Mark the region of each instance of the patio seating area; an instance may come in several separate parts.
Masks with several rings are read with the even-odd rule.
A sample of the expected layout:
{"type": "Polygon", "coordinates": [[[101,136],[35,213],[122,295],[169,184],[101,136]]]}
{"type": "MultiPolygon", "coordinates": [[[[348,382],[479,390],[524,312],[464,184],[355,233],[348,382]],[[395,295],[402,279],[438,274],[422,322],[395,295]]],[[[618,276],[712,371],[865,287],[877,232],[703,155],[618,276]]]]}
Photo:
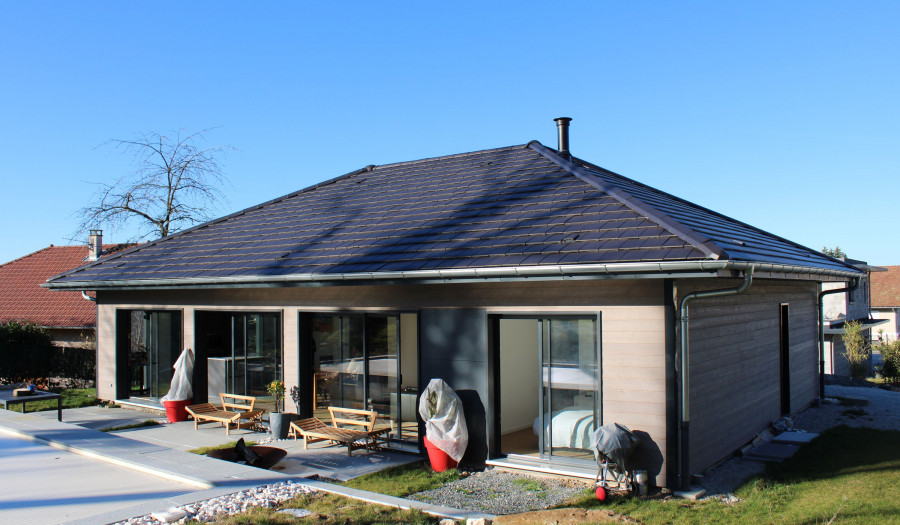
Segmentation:
{"type": "Polygon", "coordinates": [[[186,406],[186,411],[193,418],[195,431],[199,424],[205,422],[217,422],[224,426],[226,435],[230,435],[231,424],[235,424],[236,429],[241,427],[241,420],[246,419],[252,427],[260,424],[264,411],[255,409],[256,397],[241,395],[220,393],[221,408],[209,403],[186,406]]]}
{"type": "MultiPolygon", "coordinates": [[[[138,424],[150,419],[158,421],[158,425],[116,430],[107,433],[148,444],[185,452],[193,449],[216,446],[231,443],[241,438],[248,442],[265,442],[271,440],[271,434],[254,430],[261,427],[233,426],[227,436],[218,425],[200,425],[196,430],[192,420],[168,424],[165,415],[148,411],[118,408],[87,407],[63,410],[63,419],[65,423],[89,429],[100,430],[138,424]]],[[[302,440],[286,439],[272,441],[265,444],[283,449],[287,452],[286,457],[273,466],[271,470],[282,474],[301,477],[315,477],[344,481],[393,466],[415,462],[423,459],[420,455],[381,450],[362,450],[350,457],[344,448],[327,442],[314,443],[305,448],[302,440]]],[[[39,418],[56,420],[56,411],[29,413],[39,418]]]]}
{"type": "Polygon", "coordinates": [[[348,456],[352,456],[352,452],[357,449],[380,450],[387,446],[387,436],[391,429],[387,428],[375,429],[378,414],[374,411],[342,408],[338,407],[328,407],[331,421],[331,425],[327,425],[319,419],[315,417],[291,423],[289,436],[295,439],[302,436],[304,445],[304,450],[308,450],[308,445],[316,442],[325,441],[342,444],[347,450],[348,456]]]}

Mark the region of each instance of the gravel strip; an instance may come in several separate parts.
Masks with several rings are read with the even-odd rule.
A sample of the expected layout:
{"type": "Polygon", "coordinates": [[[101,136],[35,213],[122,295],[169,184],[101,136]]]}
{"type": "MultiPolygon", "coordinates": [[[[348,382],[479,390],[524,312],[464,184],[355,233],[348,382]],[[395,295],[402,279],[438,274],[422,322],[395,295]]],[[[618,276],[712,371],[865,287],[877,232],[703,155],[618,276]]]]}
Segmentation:
{"type": "Polygon", "coordinates": [[[308,486],[290,481],[285,482],[262,486],[207,500],[167,509],[154,513],[120,522],[114,525],[157,525],[162,522],[182,524],[193,520],[201,522],[212,522],[221,517],[245,512],[253,507],[273,507],[298,495],[317,491],[308,486]]]}
{"type": "Polygon", "coordinates": [[[411,495],[408,499],[454,508],[473,510],[496,515],[512,514],[548,508],[561,503],[567,499],[585,491],[590,485],[580,481],[551,478],[541,478],[511,473],[490,468],[480,472],[475,472],[460,480],[452,482],[440,488],[421,492],[411,495]]]}

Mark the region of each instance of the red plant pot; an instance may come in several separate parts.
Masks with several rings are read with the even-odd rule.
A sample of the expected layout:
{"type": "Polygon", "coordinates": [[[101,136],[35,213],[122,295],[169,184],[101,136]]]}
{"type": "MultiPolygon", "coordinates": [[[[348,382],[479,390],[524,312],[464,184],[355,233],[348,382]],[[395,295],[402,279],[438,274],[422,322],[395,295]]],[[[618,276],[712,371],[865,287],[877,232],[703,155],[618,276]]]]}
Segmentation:
{"type": "Polygon", "coordinates": [[[437,447],[425,437],[424,442],[432,469],[436,472],[442,472],[450,468],[457,468],[457,461],[453,460],[447,453],[437,447]]]}
{"type": "Polygon", "coordinates": [[[191,404],[193,400],[180,400],[176,401],[164,401],[163,404],[166,410],[167,418],[170,423],[186,421],[188,416],[187,411],[184,409],[191,404]]]}

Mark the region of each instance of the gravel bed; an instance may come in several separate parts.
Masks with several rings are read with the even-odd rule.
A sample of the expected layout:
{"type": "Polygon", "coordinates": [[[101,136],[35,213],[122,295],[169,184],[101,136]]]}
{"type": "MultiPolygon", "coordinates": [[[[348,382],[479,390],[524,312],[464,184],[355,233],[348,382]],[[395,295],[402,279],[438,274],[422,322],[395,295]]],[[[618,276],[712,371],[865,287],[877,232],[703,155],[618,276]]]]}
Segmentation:
{"type": "Polygon", "coordinates": [[[290,499],[299,494],[312,493],[316,490],[308,486],[290,481],[262,486],[207,500],[161,510],[157,512],[120,522],[114,525],[156,525],[167,522],[181,524],[192,521],[207,522],[212,522],[221,517],[245,512],[253,507],[272,507],[290,499]]]}
{"type": "MultiPolygon", "coordinates": [[[[900,431],[900,393],[875,387],[833,385],[826,385],[826,402],[819,407],[811,407],[795,415],[791,419],[795,430],[820,433],[832,427],[842,425],[900,431]],[[843,406],[837,403],[836,397],[846,397],[866,399],[870,403],[866,406],[856,407],[843,406]]],[[[732,493],[746,478],[764,471],[766,463],[735,457],[706,472],[702,484],[710,497],[729,502],[737,501],[732,493]]]]}
{"type": "Polygon", "coordinates": [[[452,482],[440,488],[413,494],[408,499],[455,508],[478,511],[496,515],[513,514],[535,510],[545,509],[561,503],[571,497],[583,492],[591,486],[587,483],[578,481],[553,478],[541,478],[512,473],[490,468],[480,472],[475,472],[460,480],[452,482]]]}

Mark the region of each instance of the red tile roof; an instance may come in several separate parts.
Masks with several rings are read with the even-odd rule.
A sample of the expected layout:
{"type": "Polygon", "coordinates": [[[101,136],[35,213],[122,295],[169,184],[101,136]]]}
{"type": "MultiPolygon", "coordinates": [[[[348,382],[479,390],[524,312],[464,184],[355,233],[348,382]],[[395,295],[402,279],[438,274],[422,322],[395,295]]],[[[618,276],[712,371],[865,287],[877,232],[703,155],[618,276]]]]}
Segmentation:
{"type": "MultiPolygon", "coordinates": [[[[96,323],[96,309],[94,303],[83,298],[79,291],[53,291],[40,287],[48,278],[85,264],[88,251],[88,246],[51,246],[7,263],[0,265],[0,322],[12,321],[29,321],[45,327],[93,327],[96,323]]],[[[103,246],[104,252],[118,251],[127,245],[112,244],[103,246]]]]}
{"type": "Polygon", "coordinates": [[[871,306],[876,308],[881,307],[896,307],[900,306],[900,266],[883,266],[888,270],[885,272],[871,272],[871,306]]]}

